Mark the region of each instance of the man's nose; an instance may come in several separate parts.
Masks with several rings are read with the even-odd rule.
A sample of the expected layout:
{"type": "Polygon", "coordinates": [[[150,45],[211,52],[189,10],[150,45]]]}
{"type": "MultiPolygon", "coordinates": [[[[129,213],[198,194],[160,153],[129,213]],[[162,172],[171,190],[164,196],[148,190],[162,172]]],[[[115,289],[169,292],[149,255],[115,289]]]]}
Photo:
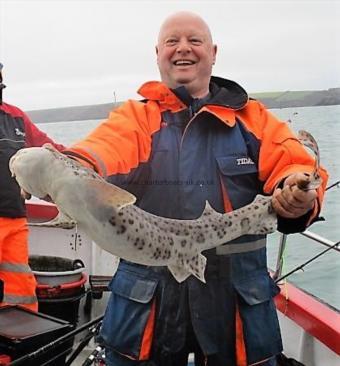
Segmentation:
{"type": "Polygon", "coordinates": [[[186,40],[182,40],[178,43],[177,48],[176,52],[181,53],[191,52],[192,50],[190,42],[189,42],[186,40]]]}

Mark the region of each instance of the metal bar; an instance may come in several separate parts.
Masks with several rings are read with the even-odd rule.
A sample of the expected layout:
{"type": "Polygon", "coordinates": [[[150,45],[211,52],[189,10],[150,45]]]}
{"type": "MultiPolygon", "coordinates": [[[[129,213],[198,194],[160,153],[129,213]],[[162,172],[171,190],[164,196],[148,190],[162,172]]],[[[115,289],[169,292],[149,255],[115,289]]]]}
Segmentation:
{"type": "Polygon", "coordinates": [[[299,233],[302,235],[321,244],[330,248],[331,247],[336,251],[340,252],[340,250],[339,245],[335,246],[333,245],[336,244],[336,243],[321,236],[308,230],[303,231],[305,232],[299,233]]]}
{"type": "Polygon", "coordinates": [[[283,267],[283,257],[284,251],[286,247],[287,239],[288,235],[286,234],[281,234],[280,236],[279,249],[277,258],[276,269],[272,279],[276,280],[276,279],[281,276],[283,267]]]}

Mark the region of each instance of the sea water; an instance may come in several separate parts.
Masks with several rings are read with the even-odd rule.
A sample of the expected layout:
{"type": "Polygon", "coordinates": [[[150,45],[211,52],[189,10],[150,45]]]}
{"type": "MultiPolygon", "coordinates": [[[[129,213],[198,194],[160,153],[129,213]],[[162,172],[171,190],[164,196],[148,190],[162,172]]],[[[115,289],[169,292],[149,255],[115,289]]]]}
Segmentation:
{"type": "MultiPolygon", "coordinates": [[[[320,106],[311,107],[276,109],[270,111],[281,119],[287,122],[294,131],[304,129],[310,132],[316,139],[320,147],[322,165],[328,170],[330,177],[328,185],[340,180],[340,106],[320,106]]],[[[335,250],[331,250],[305,267],[303,271],[299,270],[289,277],[290,281],[340,310],[340,293],[339,289],[340,273],[340,253],[335,250]]],[[[332,241],[336,242],[340,240],[340,220],[338,216],[340,212],[340,189],[336,187],[327,191],[321,214],[326,220],[314,224],[308,229],[332,241]]],[[[44,131],[57,142],[69,145],[84,137],[102,121],[99,120],[45,123],[38,124],[39,128],[44,131]]],[[[298,234],[288,236],[287,244],[284,256],[284,264],[283,273],[286,273],[298,266],[325,249],[326,247],[298,234]]],[[[268,251],[268,264],[270,268],[275,269],[279,243],[279,233],[275,233],[269,236],[268,251]]]]}

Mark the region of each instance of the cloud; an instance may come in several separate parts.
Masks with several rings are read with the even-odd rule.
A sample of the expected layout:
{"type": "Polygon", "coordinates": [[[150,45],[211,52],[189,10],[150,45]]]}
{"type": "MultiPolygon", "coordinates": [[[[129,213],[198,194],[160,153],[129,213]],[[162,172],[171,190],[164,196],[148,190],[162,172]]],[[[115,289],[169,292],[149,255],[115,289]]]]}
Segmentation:
{"type": "Polygon", "coordinates": [[[4,77],[8,87],[5,91],[5,100],[27,110],[72,105],[103,103],[112,100],[114,91],[118,100],[136,96],[135,90],[145,81],[158,78],[154,47],[159,26],[166,16],[178,10],[190,10],[201,14],[211,26],[214,39],[219,48],[217,62],[213,73],[238,81],[250,91],[325,89],[340,85],[339,65],[340,57],[339,41],[340,27],[338,23],[340,1],[271,0],[237,1],[100,1],[2,1],[0,3],[0,47],[1,61],[4,65],[4,77]]]}

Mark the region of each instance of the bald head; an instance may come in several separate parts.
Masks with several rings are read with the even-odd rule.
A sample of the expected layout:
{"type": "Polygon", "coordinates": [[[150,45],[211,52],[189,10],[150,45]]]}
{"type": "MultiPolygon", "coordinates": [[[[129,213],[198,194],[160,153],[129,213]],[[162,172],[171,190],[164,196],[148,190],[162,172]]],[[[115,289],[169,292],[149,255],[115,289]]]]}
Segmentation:
{"type": "Polygon", "coordinates": [[[180,11],[182,12],[177,12],[167,17],[161,25],[158,37],[158,45],[160,41],[161,41],[169,26],[172,27],[177,24],[179,26],[184,23],[188,22],[192,22],[195,26],[200,28],[204,32],[205,32],[207,37],[212,44],[212,37],[210,29],[206,22],[201,17],[194,13],[186,11],[180,11]]]}
{"type": "Polygon", "coordinates": [[[211,33],[209,28],[205,21],[199,16],[190,12],[178,12],[168,17],[161,26],[158,38],[158,43],[156,47],[157,57],[158,64],[162,81],[170,88],[176,88],[180,86],[185,86],[190,94],[196,98],[201,98],[208,94],[209,90],[209,85],[212,69],[215,62],[217,47],[213,43],[211,33]]]}

